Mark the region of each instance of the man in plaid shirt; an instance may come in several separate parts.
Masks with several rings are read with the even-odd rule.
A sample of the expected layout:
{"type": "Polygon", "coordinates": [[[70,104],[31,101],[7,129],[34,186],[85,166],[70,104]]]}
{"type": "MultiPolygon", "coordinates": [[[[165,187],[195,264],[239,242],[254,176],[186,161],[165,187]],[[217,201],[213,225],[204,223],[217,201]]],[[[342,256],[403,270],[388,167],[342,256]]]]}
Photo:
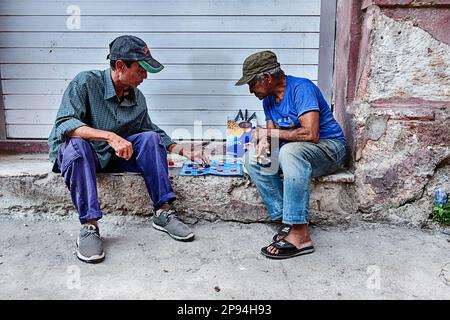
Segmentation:
{"type": "Polygon", "coordinates": [[[154,205],[153,228],[168,233],[172,238],[182,241],[190,241],[194,239],[194,232],[178,218],[172,204],[176,198],[168,176],[167,152],[174,152],[199,163],[209,164],[209,160],[202,150],[187,150],[174,143],[171,138],[150,120],[144,95],[137,87],[147,78],[147,72],[154,73],[160,72],[164,67],[154,59],[144,41],[134,36],[125,35],[117,38],[110,43],[110,69],[80,72],[70,83],[64,93],[54,126],[48,140],[50,151],[49,156],[54,165],[53,171],[61,173],[70,192],[72,200],[79,214],[79,219],[82,225],[77,241],[78,248],[77,255],[80,260],[91,263],[102,262],[105,256],[97,222],[103,216],[99,206],[96,182],[96,172],[138,172],[142,174],[148,191],[154,205]]]}

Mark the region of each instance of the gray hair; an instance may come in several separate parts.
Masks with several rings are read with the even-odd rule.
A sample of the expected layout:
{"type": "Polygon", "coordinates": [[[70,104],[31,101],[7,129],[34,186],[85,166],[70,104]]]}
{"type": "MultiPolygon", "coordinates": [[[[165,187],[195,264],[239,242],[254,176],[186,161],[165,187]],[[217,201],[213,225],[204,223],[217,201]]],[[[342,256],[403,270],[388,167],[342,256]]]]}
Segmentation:
{"type": "Polygon", "coordinates": [[[269,73],[271,75],[275,78],[277,78],[281,76],[284,76],[284,72],[280,67],[276,67],[276,68],[266,71],[256,75],[254,78],[255,79],[258,81],[259,81],[264,79],[264,75],[265,73],[269,73]]]}

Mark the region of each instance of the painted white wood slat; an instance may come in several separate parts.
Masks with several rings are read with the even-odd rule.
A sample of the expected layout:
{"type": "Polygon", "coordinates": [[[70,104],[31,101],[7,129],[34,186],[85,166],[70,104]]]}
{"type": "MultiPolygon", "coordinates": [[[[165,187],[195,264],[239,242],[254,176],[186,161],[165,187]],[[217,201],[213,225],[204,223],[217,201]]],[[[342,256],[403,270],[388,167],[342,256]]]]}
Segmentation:
{"type": "MultiPolygon", "coordinates": [[[[79,49],[57,48],[47,48],[43,49],[33,48],[28,49],[18,48],[0,48],[0,63],[81,63],[91,64],[104,63],[109,49],[79,49]]],[[[153,51],[152,56],[163,64],[220,64],[231,65],[229,64],[241,65],[247,56],[260,50],[250,49],[159,49],[153,51]]],[[[277,54],[279,62],[284,65],[292,64],[296,65],[301,64],[318,64],[318,49],[278,49],[274,51],[277,54]]]]}
{"type": "Polygon", "coordinates": [[[320,0],[284,0],[280,1],[242,0],[176,0],[166,1],[162,0],[158,1],[153,0],[127,1],[106,1],[102,0],[92,1],[61,1],[11,0],[9,1],[3,0],[1,4],[1,14],[6,15],[67,15],[67,8],[71,5],[79,5],[82,15],[134,15],[138,14],[143,15],[174,15],[178,14],[189,15],[253,15],[320,15],[320,0]]]}
{"type": "MultiPolygon", "coordinates": [[[[225,138],[226,126],[214,126],[208,125],[196,126],[196,127],[188,125],[178,126],[165,126],[163,125],[159,127],[162,129],[170,136],[174,139],[183,139],[187,140],[192,139],[201,139],[210,140],[210,139],[221,140],[225,138]]],[[[6,128],[8,137],[12,139],[47,139],[52,129],[52,125],[7,125],[6,128]]]]}
{"type": "Polygon", "coordinates": [[[13,125],[7,124],[6,127],[7,137],[11,139],[47,139],[50,134],[52,127],[51,125],[13,125]]]}
{"type": "MultiPolygon", "coordinates": [[[[145,80],[139,87],[143,93],[148,94],[197,94],[240,95],[248,93],[248,89],[244,86],[235,86],[235,81],[223,80],[145,80]]],[[[2,80],[3,94],[62,94],[70,81],[67,80],[2,80]]]]}
{"type": "MultiPolygon", "coordinates": [[[[171,126],[193,125],[197,121],[202,121],[202,123],[207,123],[215,126],[226,125],[227,116],[235,117],[235,112],[214,111],[203,111],[177,110],[151,110],[149,113],[153,122],[158,125],[173,125],[171,126]]],[[[21,124],[40,125],[53,124],[56,117],[57,110],[35,110],[32,113],[26,110],[6,110],[6,119],[9,124],[21,124]]],[[[264,120],[264,114],[262,110],[258,110],[256,111],[258,119],[264,120]]]]}
{"type": "MultiPolygon", "coordinates": [[[[143,39],[148,44],[151,49],[168,48],[244,48],[253,48],[257,49],[262,48],[319,48],[319,33],[245,33],[241,32],[237,33],[213,33],[209,32],[187,33],[153,33],[133,32],[134,35],[143,39]]],[[[44,48],[107,48],[109,43],[118,36],[122,35],[123,32],[114,33],[78,32],[5,32],[0,34],[0,47],[20,47],[31,48],[35,47],[44,48]]]]}
{"type": "MultiPolygon", "coordinates": [[[[145,80],[139,87],[144,94],[164,94],[183,95],[187,94],[196,95],[244,95],[249,93],[247,86],[235,86],[235,80],[173,80],[145,80]]],[[[63,94],[70,80],[2,80],[3,94],[63,94]]]]}
{"type": "Polygon", "coordinates": [[[153,32],[203,32],[207,30],[209,32],[318,32],[320,29],[320,18],[315,16],[306,16],[301,18],[294,16],[271,16],[267,17],[249,16],[133,16],[130,20],[130,16],[119,16],[111,17],[88,16],[81,16],[80,25],[80,30],[71,30],[66,27],[67,16],[3,16],[0,22],[0,31],[28,31],[51,32],[70,31],[74,32],[81,31],[83,32],[104,30],[110,32],[120,32],[124,33],[137,32],[147,32],[150,30],[153,32]]]}
{"type": "MultiPolygon", "coordinates": [[[[258,110],[262,108],[262,102],[253,96],[248,94],[243,96],[218,95],[214,96],[200,95],[163,95],[158,94],[154,95],[145,95],[147,106],[150,110],[155,109],[201,110],[222,110],[226,111],[231,110],[246,109],[258,110]]],[[[11,109],[34,110],[38,109],[47,110],[58,109],[61,101],[62,95],[4,95],[5,107],[7,110],[11,109]]]]}
{"type": "MultiPolygon", "coordinates": [[[[82,71],[89,70],[101,70],[110,67],[106,64],[3,64],[1,71],[2,79],[52,79],[59,80],[71,79],[77,74],[82,71]]],[[[161,72],[147,75],[149,79],[163,79],[168,80],[187,79],[210,80],[232,80],[239,79],[242,74],[242,66],[238,65],[165,65],[165,69],[161,72]]],[[[317,80],[318,74],[318,65],[288,65],[281,67],[286,73],[307,78],[313,80],[317,80]]]]}

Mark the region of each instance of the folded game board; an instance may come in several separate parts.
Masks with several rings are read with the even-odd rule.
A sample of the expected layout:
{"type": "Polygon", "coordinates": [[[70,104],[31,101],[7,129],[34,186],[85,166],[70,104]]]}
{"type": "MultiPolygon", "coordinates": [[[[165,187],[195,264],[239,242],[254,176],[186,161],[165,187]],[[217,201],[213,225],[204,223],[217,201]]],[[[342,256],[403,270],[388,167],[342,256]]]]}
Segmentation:
{"type": "Polygon", "coordinates": [[[214,175],[227,176],[243,176],[242,160],[224,160],[222,161],[212,160],[209,167],[204,168],[195,162],[189,161],[185,161],[180,171],[180,176],[201,176],[210,174],[214,175]]]}

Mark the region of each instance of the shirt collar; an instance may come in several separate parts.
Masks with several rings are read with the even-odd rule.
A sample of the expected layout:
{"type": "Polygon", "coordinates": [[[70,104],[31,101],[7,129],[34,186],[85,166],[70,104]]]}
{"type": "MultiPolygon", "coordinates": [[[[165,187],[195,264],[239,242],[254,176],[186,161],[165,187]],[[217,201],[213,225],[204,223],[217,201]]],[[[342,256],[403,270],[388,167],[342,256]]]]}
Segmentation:
{"type": "Polygon", "coordinates": [[[109,68],[105,70],[104,71],[103,75],[104,81],[104,99],[106,100],[116,96],[116,92],[112,81],[111,76],[110,68],[109,68]]]}
{"type": "MultiPolygon", "coordinates": [[[[104,99],[106,100],[117,96],[114,86],[113,82],[112,81],[110,68],[109,68],[105,70],[103,76],[104,80],[104,99]]],[[[121,105],[128,106],[132,106],[136,104],[136,96],[135,89],[129,89],[129,94],[122,103],[121,105]]]]}

